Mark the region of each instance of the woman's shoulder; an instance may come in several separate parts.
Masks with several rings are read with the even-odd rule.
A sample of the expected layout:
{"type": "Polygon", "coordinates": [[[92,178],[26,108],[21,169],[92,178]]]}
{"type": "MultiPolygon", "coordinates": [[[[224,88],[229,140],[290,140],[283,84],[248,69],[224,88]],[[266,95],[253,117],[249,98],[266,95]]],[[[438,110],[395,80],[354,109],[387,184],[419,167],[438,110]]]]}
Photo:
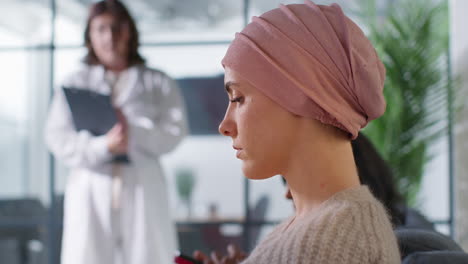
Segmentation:
{"type": "Polygon", "coordinates": [[[339,193],[325,202],[314,213],[303,219],[301,223],[291,232],[296,244],[301,245],[296,250],[298,256],[316,254],[323,257],[310,263],[395,263],[399,258],[397,242],[390,222],[386,213],[382,206],[368,191],[366,187],[359,187],[339,193]]]}
{"type": "Polygon", "coordinates": [[[150,67],[144,64],[139,64],[141,65],[135,65],[135,66],[138,70],[140,74],[140,76],[147,80],[151,80],[153,85],[159,89],[163,89],[172,90],[166,88],[175,88],[173,87],[177,85],[176,84],[175,80],[169,75],[165,72],[159,69],[150,67]]]}
{"type": "Polygon", "coordinates": [[[138,64],[140,65],[135,65],[141,72],[145,74],[149,74],[153,76],[157,76],[165,78],[169,78],[169,75],[165,72],[159,69],[151,67],[145,64],[138,64]]]}
{"type": "Polygon", "coordinates": [[[341,191],[336,193],[324,202],[322,204],[314,214],[318,215],[323,214],[330,214],[334,215],[339,214],[362,214],[367,215],[369,209],[380,211],[378,213],[386,216],[386,212],[382,203],[377,200],[373,195],[367,186],[363,185],[359,185],[361,186],[352,187],[341,191]]]}
{"type": "Polygon", "coordinates": [[[392,226],[388,215],[384,207],[372,194],[366,186],[360,186],[344,190],[334,195],[325,202],[305,220],[305,224],[315,228],[324,229],[334,228],[341,229],[350,229],[359,230],[368,236],[376,235],[375,229],[383,231],[392,232],[392,226]]]}
{"type": "Polygon", "coordinates": [[[104,74],[104,70],[103,66],[99,65],[91,65],[83,63],[80,63],[73,68],[62,80],[61,84],[64,86],[72,86],[76,88],[80,88],[87,85],[93,79],[97,78],[102,79],[104,74]]]}

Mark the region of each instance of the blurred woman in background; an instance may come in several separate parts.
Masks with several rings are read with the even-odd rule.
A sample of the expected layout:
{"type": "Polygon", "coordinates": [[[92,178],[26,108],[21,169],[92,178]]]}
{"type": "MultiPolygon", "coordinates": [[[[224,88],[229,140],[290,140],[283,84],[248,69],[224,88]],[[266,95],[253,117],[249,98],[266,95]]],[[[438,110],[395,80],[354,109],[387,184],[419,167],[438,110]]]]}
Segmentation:
{"type": "Polygon", "coordinates": [[[71,111],[61,87],[55,91],[46,126],[46,140],[49,148],[56,158],[71,168],[65,191],[64,212],[64,225],[61,264],[106,264],[116,263],[129,264],[170,263],[177,246],[175,227],[170,217],[166,184],[159,161],[161,155],[172,150],[187,133],[187,126],[182,98],[174,80],[162,72],[148,67],[138,51],[139,41],[135,23],[125,6],[119,1],[106,0],[95,3],[90,7],[84,36],[87,52],[82,69],[72,74],[63,82],[63,86],[87,90],[110,96],[119,121],[104,135],[95,135],[87,130],[76,131],[71,111]],[[123,155],[128,158],[119,159],[123,155]]]}

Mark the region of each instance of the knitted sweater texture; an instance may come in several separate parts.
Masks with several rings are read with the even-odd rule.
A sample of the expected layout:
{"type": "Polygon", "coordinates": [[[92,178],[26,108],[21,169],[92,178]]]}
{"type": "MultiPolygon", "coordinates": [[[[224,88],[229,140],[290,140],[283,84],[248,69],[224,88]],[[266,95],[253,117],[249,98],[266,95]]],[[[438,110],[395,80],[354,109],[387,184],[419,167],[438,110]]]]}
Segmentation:
{"type": "Polygon", "coordinates": [[[387,214],[382,204],[374,198],[366,186],[359,186],[339,192],[320,205],[318,209],[303,218],[294,220],[290,218],[275,228],[255,249],[242,264],[322,264],[326,263],[367,264],[401,264],[397,241],[387,214]]]}

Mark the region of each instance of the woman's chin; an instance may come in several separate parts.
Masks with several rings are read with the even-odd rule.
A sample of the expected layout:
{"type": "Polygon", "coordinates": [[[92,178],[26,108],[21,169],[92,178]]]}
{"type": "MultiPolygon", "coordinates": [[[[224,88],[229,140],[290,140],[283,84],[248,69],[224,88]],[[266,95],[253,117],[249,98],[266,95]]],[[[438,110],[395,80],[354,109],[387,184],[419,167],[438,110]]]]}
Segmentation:
{"type": "Polygon", "coordinates": [[[249,179],[254,180],[260,180],[267,179],[276,175],[277,174],[258,168],[256,168],[252,166],[248,166],[248,165],[244,163],[242,169],[244,176],[249,179]]]}

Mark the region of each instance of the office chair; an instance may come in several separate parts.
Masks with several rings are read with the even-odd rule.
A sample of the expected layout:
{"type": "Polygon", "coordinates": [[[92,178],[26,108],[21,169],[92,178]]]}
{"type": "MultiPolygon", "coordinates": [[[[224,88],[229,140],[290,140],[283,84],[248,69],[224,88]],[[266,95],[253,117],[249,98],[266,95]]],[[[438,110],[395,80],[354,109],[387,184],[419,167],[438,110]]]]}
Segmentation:
{"type": "Polygon", "coordinates": [[[449,237],[434,231],[419,229],[407,229],[403,228],[395,230],[395,234],[397,238],[400,249],[401,256],[403,264],[429,264],[444,263],[459,264],[463,263],[468,264],[468,256],[458,244],[449,237]]]}

